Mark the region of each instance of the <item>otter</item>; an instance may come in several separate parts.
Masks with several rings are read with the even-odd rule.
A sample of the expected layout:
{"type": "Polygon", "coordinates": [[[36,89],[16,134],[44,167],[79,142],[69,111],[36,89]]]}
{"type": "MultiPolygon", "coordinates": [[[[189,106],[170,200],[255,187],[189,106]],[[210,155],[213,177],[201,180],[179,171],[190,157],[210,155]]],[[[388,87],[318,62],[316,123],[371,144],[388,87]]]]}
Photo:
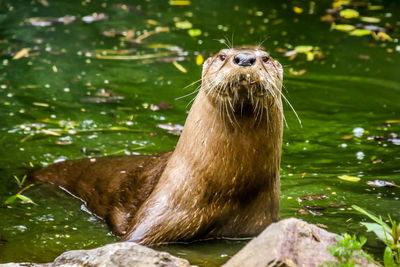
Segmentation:
{"type": "Polygon", "coordinates": [[[89,209],[102,218],[111,226],[114,233],[121,236],[123,241],[131,241],[146,245],[150,245],[210,238],[230,238],[255,236],[271,223],[279,220],[280,182],[279,176],[283,128],[282,85],[283,69],[280,63],[260,48],[230,48],[221,50],[214,56],[207,59],[203,65],[201,86],[188,115],[181,135],[174,151],[152,155],[120,156],[73,160],[57,163],[34,173],[34,178],[58,185],[84,201],[89,209]]]}

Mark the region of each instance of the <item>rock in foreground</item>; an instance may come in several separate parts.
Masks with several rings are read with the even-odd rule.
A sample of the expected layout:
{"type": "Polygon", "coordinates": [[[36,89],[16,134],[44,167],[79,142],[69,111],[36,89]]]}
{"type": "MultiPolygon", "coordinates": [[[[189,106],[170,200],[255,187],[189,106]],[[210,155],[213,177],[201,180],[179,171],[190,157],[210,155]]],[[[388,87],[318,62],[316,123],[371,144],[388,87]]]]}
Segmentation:
{"type": "Polygon", "coordinates": [[[103,267],[127,267],[131,266],[140,267],[154,266],[173,267],[184,267],[191,266],[187,260],[175,257],[165,252],[161,252],[130,242],[122,242],[108,245],[94,249],[88,250],[74,250],[66,252],[62,254],[54,260],[54,262],[45,264],[19,263],[5,264],[0,266],[5,267],[30,266],[38,267],[42,266],[49,267],[57,266],[66,267],[94,266],[103,267]]]}
{"type": "MultiPolygon", "coordinates": [[[[290,218],[271,225],[258,236],[250,242],[224,265],[224,267],[279,266],[287,266],[291,267],[300,266],[306,266],[308,267],[319,266],[327,261],[336,261],[334,257],[327,251],[327,247],[335,246],[336,242],[336,235],[316,226],[294,218],[290,218]]],[[[361,266],[377,266],[373,264],[368,264],[366,261],[358,262],[361,266]]]]}

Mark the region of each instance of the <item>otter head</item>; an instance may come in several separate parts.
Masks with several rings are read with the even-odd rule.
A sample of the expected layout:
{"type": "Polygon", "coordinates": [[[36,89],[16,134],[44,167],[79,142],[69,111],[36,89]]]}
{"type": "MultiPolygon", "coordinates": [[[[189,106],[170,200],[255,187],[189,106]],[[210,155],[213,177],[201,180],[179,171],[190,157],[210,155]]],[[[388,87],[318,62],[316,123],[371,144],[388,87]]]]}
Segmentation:
{"type": "MultiPolygon", "coordinates": [[[[207,59],[203,66],[202,79],[202,88],[210,99],[218,108],[222,116],[228,118],[231,123],[236,123],[239,118],[252,116],[256,121],[261,122],[263,114],[267,114],[275,105],[282,114],[281,90],[283,75],[283,69],[281,64],[277,61],[270,57],[268,53],[259,49],[235,48],[221,50],[213,57],[207,59]]],[[[263,117],[268,120],[268,115],[263,117]]]]}

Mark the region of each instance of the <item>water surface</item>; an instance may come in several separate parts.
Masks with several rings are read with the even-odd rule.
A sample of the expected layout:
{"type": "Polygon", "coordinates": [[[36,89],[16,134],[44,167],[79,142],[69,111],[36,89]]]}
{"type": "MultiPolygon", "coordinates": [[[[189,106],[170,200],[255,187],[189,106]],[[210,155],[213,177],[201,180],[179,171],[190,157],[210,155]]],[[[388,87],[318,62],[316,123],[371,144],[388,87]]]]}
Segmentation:
{"type": "MultiPolygon", "coordinates": [[[[161,123],[184,124],[192,95],[176,102],[175,98],[188,94],[196,88],[186,86],[200,78],[201,67],[195,62],[216,52],[230,42],[237,46],[262,44],[285,68],[285,93],[302,120],[302,128],[288,105],[284,106],[288,127],[285,127],[281,176],[282,180],[281,218],[296,216],[309,222],[323,224],[331,231],[338,233],[346,232],[367,235],[369,251],[378,252],[383,247],[359,225],[364,218],[350,208],[353,203],[384,216],[389,213],[399,221],[399,188],[373,188],[365,183],[371,180],[388,180],[400,184],[400,147],[396,137],[392,142],[385,137],[392,133],[400,134],[399,17],[400,5],[395,1],[369,1],[383,8],[373,11],[360,7],[360,13],[380,19],[379,26],[390,24],[394,29],[388,33],[393,41],[377,41],[372,36],[354,37],[344,32],[332,30],[330,22],[321,21],[332,1],[233,1],[192,1],[186,6],[175,6],[173,1],[37,1],[9,0],[0,2],[0,202],[20,191],[12,176],[22,177],[29,169],[47,165],[61,160],[95,156],[129,154],[149,154],[173,149],[178,138],[157,127],[161,123]],[[301,45],[319,47],[323,57],[308,61],[303,53],[292,59],[283,53],[301,45]],[[69,24],[51,22],[50,26],[33,26],[31,18],[61,17],[76,16],[76,21],[69,24]],[[82,22],[82,18],[94,12],[107,14],[108,19],[91,23],[82,22]],[[299,202],[298,197],[325,193],[326,199],[299,202]],[[170,103],[174,108],[154,111],[150,106],[163,102],[170,103]],[[104,59],[109,56],[140,55],[139,59],[104,59]],[[133,39],[156,29],[160,31],[137,43],[133,39]],[[358,183],[339,179],[342,174],[362,178],[358,183]],[[189,21],[192,35],[201,32],[200,36],[191,36],[179,22],[189,21]],[[307,215],[307,205],[326,208],[307,215]],[[344,204],[338,208],[329,204],[344,204]]],[[[118,240],[101,220],[88,213],[82,203],[49,184],[36,184],[23,193],[34,201],[36,205],[17,202],[0,207],[0,237],[6,241],[0,242],[0,262],[18,261],[49,262],[62,252],[73,249],[92,248],[118,240]]],[[[236,240],[219,240],[170,246],[160,248],[189,259],[194,265],[217,266],[225,261],[247,242],[236,240]]],[[[37,19],[41,24],[49,20],[37,19]]],[[[359,23],[350,19],[349,24],[359,23]]]]}

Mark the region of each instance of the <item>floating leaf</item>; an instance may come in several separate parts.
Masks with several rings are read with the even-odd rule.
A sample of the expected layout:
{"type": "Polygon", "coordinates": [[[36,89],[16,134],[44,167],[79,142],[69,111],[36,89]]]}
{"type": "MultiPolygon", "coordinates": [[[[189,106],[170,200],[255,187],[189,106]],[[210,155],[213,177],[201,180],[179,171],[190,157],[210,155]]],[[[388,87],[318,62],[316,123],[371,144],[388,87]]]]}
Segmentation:
{"type": "Polygon", "coordinates": [[[31,104],[35,106],[45,107],[49,107],[50,105],[48,103],[34,102],[31,104]]]}
{"type": "Polygon", "coordinates": [[[379,23],[381,20],[379,18],[373,17],[366,17],[362,16],[364,17],[360,17],[360,20],[364,22],[371,23],[379,23]]]}
{"type": "Polygon", "coordinates": [[[375,32],[372,33],[372,37],[373,36],[375,40],[382,41],[393,41],[393,39],[385,32],[381,31],[376,34],[375,32]]]}
{"type": "Polygon", "coordinates": [[[377,10],[381,10],[385,7],[384,6],[378,5],[368,5],[368,9],[371,10],[375,10],[373,11],[377,10]]]}
{"type": "Polygon", "coordinates": [[[45,129],[42,129],[40,132],[46,135],[58,136],[62,136],[61,135],[60,133],[45,129]]]}
{"type": "Polygon", "coordinates": [[[193,27],[192,23],[186,20],[184,21],[179,21],[175,23],[175,27],[179,29],[191,29],[193,27]]]}
{"type": "Polygon", "coordinates": [[[175,135],[179,135],[181,134],[183,130],[183,126],[178,124],[174,124],[169,123],[165,124],[159,124],[156,126],[162,129],[168,131],[168,133],[175,135]]]}
{"type": "Polygon", "coordinates": [[[192,37],[200,36],[202,34],[202,30],[200,29],[189,29],[188,32],[188,34],[192,37]]]}
{"type": "Polygon", "coordinates": [[[357,10],[351,9],[343,9],[345,10],[341,10],[339,14],[340,14],[341,17],[348,19],[356,18],[359,17],[359,12],[357,10]]]}
{"type": "Polygon", "coordinates": [[[87,23],[91,23],[99,21],[103,21],[108,19],[108,15],[107,15],[104,13],[93,13],[93,14],[82,17],[82,21],[86,22],[87,23]]]}
{"type": "Polygon", "coordinates": [[[395,183],[391,181],[379,180],[374,180],[372,181],[368,181],[367,184],[373,187],[395,187],[400,188],[400,186],[396,185],[395,183]]]}
{"type": "Polygon", "coordinates": [[[348,24],[338,24],[334,26],[333,29],[345,32],[349,32],[354,30],[355,28],[355,26],[348,24]]]}
{"type": "Polygon", "coordinates": [[[15,60],[19,59],[23,57],[28,57],[29,55],[29,51],[32,49],[28,48],[24,48],[22,49],[16,53],[12,59],[15,60]]]}
{"type": "Polygon", "coordinates": [[[187,0],[170,0],[169,3],[170,5],[177,6],[187,6],[191,5],[191,2],[187,0]]]}
{"type": "Polygon", "coordinates": [[[203,56],[200,54],[196,56],[196,65],[200,66],[201,65],[203,64],[204,60],[203,56]]]}
{"type": "Polygon", "coordinates": [[[303,9],[299,7],[295,6],[294,5],[293,10],[294,12],[298,14],[301,14],[303,11],[303,9]]]}
{"type": "Polygon", "coordinates": [[[138,43],[139,43],[143,40],[147,38],[152,35],[164,32],[169,32],[169,27],[156,27],[155,30],[151,31],[149,31],[139,36],[135,39],[133,40],[138,43]]]}
{"type": "Polygon", "coordinates": [[[162,102],[156,105],[152,104],[151,103],[150,109],[153,111],[163,110],[170,109],[173,107],[171,104],[164,102],[162,102]]]}
{"type": "Polygon", "coordinates": [[[389,123],[400,123],[400,120],[387,120],[384,122],[389,123]]]}
{"type": "Polygon", "coordinates": [[[343,180],[353,182],[357,182],[361,180],[361,178],[353,176],[345,175],[340,175],[342,176],[338,176],[338,178],[343,180]]]}
{"type": "Polygon", "coordinates": [[[371,35],[372,33],[372,31],[365,29],[356,29],[352,31],[349,34],[352,36],[357,36],[359,37],[367,35],[371,35]]]}
{"type": "Polygon", "coordinates": [[[307,61],[313,61],[314,59],[314,53],[310,51],[306,52],[305,52],[307,59],[307,61]]]}
{"type": "Polygon", "coordinates": [[[335,0],[332,5],[332,7],[337,8],[337,7],[341,7],[342,5],[350,3],[349,2],[349,0],[335,0]]]}
{"type": "Polygon", "coordinates": [[[299,202],[304,201],[319,200],[326,199],[329,197],[325,194],[314,194],[316,195],[311,195],[303,196],[299,198],[298,199],[299,202]]]}
{"type": "Polygon", "coordinates": [[[293,49],[297,52],[300,53],[304,53],[312,51],[314,48],[313,46],[309,46],[304,45],[300,46],[297,46],[293,49]]]}
{"type": "Polygon", "coordinates": [[[298,76],[303,75],[308,71],[306,69],[302,69],[297,71],[292,68],[289,68],[289,73],[292,75],[298,76]]]}
{"type": "Polygon", "coordinates": [[[174,61],[172,62],[175,67],[179,70],[184,73],[187,73],[187,70],[180,64],[176,61],[174,61]]]}

